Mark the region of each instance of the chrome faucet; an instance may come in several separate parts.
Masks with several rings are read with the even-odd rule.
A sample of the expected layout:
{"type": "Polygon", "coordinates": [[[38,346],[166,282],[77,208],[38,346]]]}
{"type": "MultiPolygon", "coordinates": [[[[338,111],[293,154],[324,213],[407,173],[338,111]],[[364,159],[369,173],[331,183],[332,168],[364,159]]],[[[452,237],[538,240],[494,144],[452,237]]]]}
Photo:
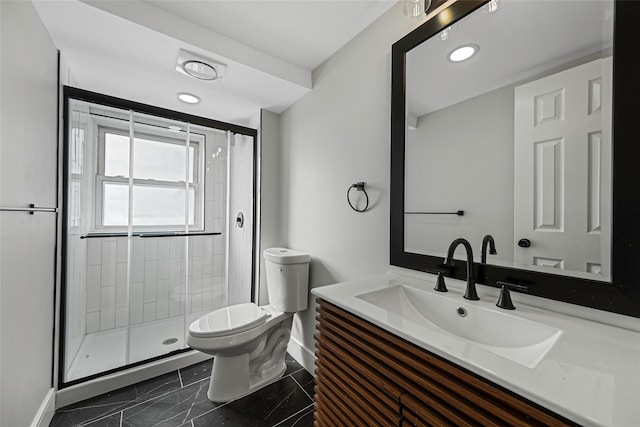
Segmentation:
{"type": "Polygon", "coordinates": [[[465,247],[467,258],[467,285],[464,298],[470,300],[479,300],[477,293],[475,284],[474,265],[472,247],[466,239],[462,238],[456,239],[450,244],[444,264],[449,265],[453,264],[453,258],[456,248],[461,244],[465,247]]]}
{"type": "Polygon", "coordinates": [[[488,235],[485,235],[482,241],[481,258],[481,263],[486,264],[487,254],[487,245],[489,245],[489,254],[494,255],[498,254],[497,253],[495,246],[494,238],[490,234],[486,234],[488,235]]]}

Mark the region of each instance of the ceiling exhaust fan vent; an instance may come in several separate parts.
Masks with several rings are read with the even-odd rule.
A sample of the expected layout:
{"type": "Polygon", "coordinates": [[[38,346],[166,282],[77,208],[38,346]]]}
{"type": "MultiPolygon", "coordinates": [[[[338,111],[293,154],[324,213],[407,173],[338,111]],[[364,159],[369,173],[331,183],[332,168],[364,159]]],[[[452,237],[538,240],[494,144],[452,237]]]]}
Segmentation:
{"type": "Polygon", "coordinates": [[[176,66],[176,71],[200,80],[211,81],[220,80],[223,76],[227,68],[227,65],[180,49],[176,66]]]}

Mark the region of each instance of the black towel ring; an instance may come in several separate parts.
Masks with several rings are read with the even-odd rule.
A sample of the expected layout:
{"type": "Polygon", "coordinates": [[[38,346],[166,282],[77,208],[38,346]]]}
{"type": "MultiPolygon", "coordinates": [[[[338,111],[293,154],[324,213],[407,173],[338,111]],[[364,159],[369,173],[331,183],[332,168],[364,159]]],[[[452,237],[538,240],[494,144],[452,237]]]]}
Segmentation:
{"type": "Polygon", "coordinates": [[[360,213],[365,212],[368,208],[369,204],[369,200],[368,195],[364,187],[365,187],[365,183],[363,182],[357,182],[359,183],[352,184],[349,188],[347,192],[347,201],[350,207],[355,211],[360,213]],[[361,210],[360,210],[353,206],[349,198],[350,192],[354,187],[358,191],[362,191],[364,194],[366,199],[366,203],[365,207],[361,210]]]}

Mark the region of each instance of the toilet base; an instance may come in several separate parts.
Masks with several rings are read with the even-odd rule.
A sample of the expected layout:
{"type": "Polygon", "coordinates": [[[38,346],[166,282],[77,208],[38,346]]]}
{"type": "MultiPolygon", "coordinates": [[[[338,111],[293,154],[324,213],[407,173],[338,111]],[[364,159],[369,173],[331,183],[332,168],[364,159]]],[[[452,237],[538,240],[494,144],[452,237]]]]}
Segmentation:
{"type": "Polygon", "coordinates": [[[207,397],[214,402],[227,402],[247,395],[281,378],[286,369],[285,357],[286,349],[290,336],[292,319],[290,318],[268,331],[262,338],[253,351],[230,356],[217,353],[214,358],[211,377],[207,397]]]}
{"type": "MultiPolygon", "coordinates": [[[[207,395],[209,400],[219,403],[228,402],[245,396],[280,379],[286,370],[286,364],[277,372],[269,378],[264,378],[259,381],[252,384],[248,381],[240,381],[240,378],[249,378],[244,371],[241,373],[240,369],[247,365],[244,360],[236,361],[230,361],[226,360],[218,365],[219,369],[232,369],[236,368],[233,375],[218,375],[214,377],[213,371],[215,371],[216,364],[214,358],[214,365],[207,395]]],[[[245,359],[239,356],[240,359],[245,359]]]]}

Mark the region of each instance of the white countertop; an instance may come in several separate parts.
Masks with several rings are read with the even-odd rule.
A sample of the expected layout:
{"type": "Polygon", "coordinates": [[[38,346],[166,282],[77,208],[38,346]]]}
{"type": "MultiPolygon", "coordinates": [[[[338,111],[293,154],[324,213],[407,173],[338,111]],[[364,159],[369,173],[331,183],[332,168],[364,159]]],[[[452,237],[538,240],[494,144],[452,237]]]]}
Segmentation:
{"type": "MultiPolygon", "coordinates": [[[[434,293],[435,275],[420,273],[420,277],[393,271],[383,274],[312,289],[312,294],[336,305],[384,329],[481,376],[582,425],[633,427],[640,427],[640,332],[607,325],[534,307],[518,302],[516,294],[512,293],[516,309],[511,314],[560,329],[562,333],[553,347],[534,369],[529,368],[472,345],[460,338],[442,333],[432,333],[427,325],[404,319],[399,321],[398,316],[355,296],[400,284],[434,293]],[[451,345],[452,340],[458,340],[465,345],[451,345]]],[[[445,278],[449,291],[446,295],[463,303],[498,310],[494,290],[485,293],[486,286],[478,286],[479,301],[469,301],[462,299],[466,282],[445,278]]]]}

